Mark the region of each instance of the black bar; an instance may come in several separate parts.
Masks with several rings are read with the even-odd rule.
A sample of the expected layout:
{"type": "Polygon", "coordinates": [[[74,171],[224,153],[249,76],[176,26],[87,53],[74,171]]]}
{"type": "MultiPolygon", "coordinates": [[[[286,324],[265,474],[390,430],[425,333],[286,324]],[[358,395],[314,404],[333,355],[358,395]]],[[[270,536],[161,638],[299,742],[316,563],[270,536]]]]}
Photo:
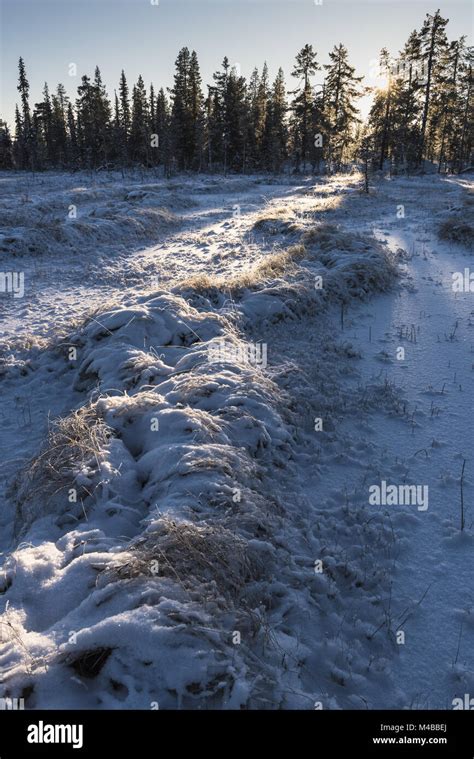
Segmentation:
{"type": "Polygon", "coordinates": [[[114,752],[120,757],[133,750],[134,758],[150,752],[152,756],[177,751],[181,754],[188,741],[194,753],[212,747],[222,753],[244,746],[247,753],[257,743],[271,744],[276,741],[291,745],[313,756],[384,757],[456,757],[460,759],[472,759],[474,755],[474,715],[469,711],[244,711],[237,712],[195,711],[72,711],[2,710],[0,714],[0,759],[21,759],[26,756],[68,757],[99,756],[105,751],[109,757],[114,752]],[[77,749],[70,743],[49,743],[50,737],[60,740],[64,738],[76,743],[77,749]],[[32,739],[43,739],[43,743],[28,742],[28,735],[32,739]]]}

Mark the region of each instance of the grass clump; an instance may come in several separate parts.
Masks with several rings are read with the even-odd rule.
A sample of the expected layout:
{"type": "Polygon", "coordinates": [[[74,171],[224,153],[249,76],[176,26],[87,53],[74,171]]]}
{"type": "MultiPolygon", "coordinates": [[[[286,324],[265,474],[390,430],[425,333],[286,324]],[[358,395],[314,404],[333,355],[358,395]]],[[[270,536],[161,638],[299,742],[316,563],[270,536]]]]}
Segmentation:
{"type": "Polygon", "coordinates": [[[438,230],[439,239],[464,245],[470,248],[474,245],[474,226],[458,217],[450,217],[441,224],[438,230]]]}

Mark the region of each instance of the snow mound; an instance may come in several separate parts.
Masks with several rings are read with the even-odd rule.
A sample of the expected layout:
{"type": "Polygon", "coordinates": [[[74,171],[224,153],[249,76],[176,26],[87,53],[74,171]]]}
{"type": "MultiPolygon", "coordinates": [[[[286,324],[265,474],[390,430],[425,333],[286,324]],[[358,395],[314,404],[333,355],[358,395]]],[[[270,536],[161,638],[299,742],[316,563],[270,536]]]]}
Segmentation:
{"type": "Polygon", "coordinates": [[[282,251],[268,255],[249,273],[226,280],[202,275],[177,287],[174,291],[178,292],[197,308],[218,308],[224,313],[237,314],[247,329],[254,329],[260,325],[274,324],[286,319],[300,318],[308,313],[316,312],[335,304],[347,304],[354,299],[364,300],[374,293],[387,291],[394,283],[398,275],[397,256],[372,237],[345,231],[337,225],[319,224],[308,229],[300,235],[300,242],[282,251]]]}
{"type": "MultiPolygon", "coordinates": [[[[227,283],[213,280],[140,296],[91,316],[62,342],[73,354],[74,390],[84,401],[74,410],[51,424],[48,441],[11,486],[17,506],[17,545],[4,564],[6,608],[2,618],[7,639],[0,647],[0,661],[6,673],[3,694],[15,697],[27,692],[27,708],[221,708],[312,708],[314,677],[306,674],[293,678],[292,668],[305,667],[344,688],[352,665],[332,642],[297,640],[298,619],[316,607],[340,626],[345,610],[337,599],[340,586],[354,594],[367,616],[363,632],[377,628],[379,616],[370,606],[382,574],[363,564],[371,539],[386,550],[381,523],[368,528],[366,512],[348,512],[335,501],[333,514],[321,510],[316,526],[302,522],[303,511],[290,493],[282,498],[277,476],[290,469],[297,455],[294,407],[282,386],[272,379],[246,335],[283,320],[295,320],[310,312],[390,287],[397,269],[382,245],[367,238],[346,234],[336,227],[319,226],[298,245],[264,261],[250,274],[227,283]],[[320,578],[289,545],[300,546],[301,531],[328,568],[320,578]],[[276,627],[268,620],[277,609],[280,621],[276,627]],[[335,524],[343,549],[334,545],[335,524]],[[281,681],[282,653],[285,664],[285,686],[281,681]],[[323,288],[315,288],[315,276],[322,278],[323,288]],[[40,604],[31,599],[33,582],[40,604]]],[[[38,372],[71,371],[71,360],[52,348],[35,360],[38,372]]],[[[366,660],[365,641],[358,641],[352,661],[361,673],[366,660]]],[[[148,191],[127,198],[137,205],[146,200],[148,191]]]]}
{"type": "Polygon", "coordinates": [[[124,191],[123,183],[111,179],[90,187],[81,186],[81,176],[45,174],[44,178],[33,181],[27,178],[15,184],[10,178],[3,184],[4,193],[0,202],[0,211],[3,223],[0,238],[0,253],[4,255],[21,256],[50,256],[55,254],[64,256],[67,250],[82,257],[88,253],[95,253],[98,245],[105,249],[137,245],[145,240],[157,241],[178,225],[179,219],[171,209],[175,200],[177,210],[184,205],[163,185],[154,187],[138,182],[124,191]],[[19,199],[18,190],[24,183],[24,191],[19,199]]]}
{"type": "Polygon", "coordinates": [[[471,249],[474,245],[474,224],[470,223],[460,216],[451,216],[442,222],[438,229],[438,235],[440,239],[466,246],[471,249]]]}

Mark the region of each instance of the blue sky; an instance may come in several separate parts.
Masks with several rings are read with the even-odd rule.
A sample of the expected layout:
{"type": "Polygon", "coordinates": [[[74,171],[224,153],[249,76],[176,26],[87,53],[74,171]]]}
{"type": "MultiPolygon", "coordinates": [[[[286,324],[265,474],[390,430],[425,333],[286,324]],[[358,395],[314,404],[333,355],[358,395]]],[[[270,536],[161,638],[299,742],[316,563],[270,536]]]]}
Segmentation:
{"type": "MultiPolygon", "coordinates": [[[[320,63],[327,63],[327,54],[334,44],[342,42],[349,48],[351,60],[360,74],[368,74],[383,45],[396,54],[412,29],[420,27],[426,13],[440,7],[442,14],[451,19],[448,28],[450,39],[465,34],[472,38],[473,6],[470,0],[396,0],[323,0],[322,5],[316,5],[314,0],[159,0],[159,4],[153,5],[151,0],[0,0],[0,72],[1,116],[11,123],[17,98],[17,62],[20,55],[24,57],[31,86],[31,102],[39,101],[44,80],[54,89],[60,80],[74,99],[82,73],[93,74],[95,64],[99,65],[110,95],[116,86],[121,69],[125,69],[130,86],[142,74],[147,85],[152,81],[156,88],[172,85],[174,62],[179,49],[185,45],[198,52],[204,85],[212,83],[212,75],[227,54],[232,64],[239,64],[242,75],[247,77],[256,64],[260,69],[266,59],[272,78],[280,65],[284,68],[288,86],[292,85],[290,74],[296,52],[309,41],[317,51],[320,63]],[[77,64],[77,77],[71,77],[68,73],[71,62],[77,64]]],[[[362,111],[367,111],[368,102],[365,98],[362,111]]]]}

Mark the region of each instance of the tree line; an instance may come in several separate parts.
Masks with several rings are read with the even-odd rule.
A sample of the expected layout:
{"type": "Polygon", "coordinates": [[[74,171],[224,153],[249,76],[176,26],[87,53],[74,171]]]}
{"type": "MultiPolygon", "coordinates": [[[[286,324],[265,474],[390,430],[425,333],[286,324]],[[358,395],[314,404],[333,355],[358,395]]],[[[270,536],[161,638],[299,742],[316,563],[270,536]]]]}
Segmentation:
{"type": "Polygon", "coordinates": [[[473,114],[472,83],[473,48],[467,45],[465,36],[449,42],[446,32],[448,21],[437,12],[433,15],[428,14],[420,31],[414,31],[409,37],[397,60],[391,61],[388,51],[383,47],[380,57],[380,68],[386,78],[386,86],[376,92],[362,140],[363,147],[381,169],[388,158],[394,165],[417,166],[425,159],[437,165],[438,171],[459,171],[472,164],[473,138],[473,114]]]}
{"type": "Polygon", "coordinates": [[[226,57],[204,92],[197,53],[184,46],[176,57],[173,87],[156,91],[152,84],[148,90],[141,75],[130,90],[124,70],[111,100],[96,66],[93,78],[83,75],[73,103],[60,83],[53,93],[45,83],[41,101],[32,107],[24,60],[20,57],[18,83],[19,101],[15,113],[15,129],[13,137],[5,121],[0,120],[0,168],[29,170],[118,168],[132,166],[161,167],[166,176],[175,171],[272,172],[292,171],[334,172],[362,157],[374,167],[382,169],[389,163],[393,171],[419,169],[425,159],[436,163],[440,171],[460,171],[470,163],[472,152],[472,69],[473,49],[467,46],[465,37],[449,42],[446,32],[447,21],[438,12],[427,15],[421,29],[413,31],[396,60],[383,48],[380,55],[380,68],[387,85],[377,88],[365,86],[350,63],[347,48],[339,43],[329,54],[329,62],[321,66],[313,46],[307,43],[297,54],[288,90],[282,68],[271,82],[266,64],[246,80],[226,57]],[[365,125],[361,120],[357,104],[359,97],[373,91],[373,105],[365,125]],[[323,71],[323,81],[316,85],[313,80],[318,71],[323,71]]]}

